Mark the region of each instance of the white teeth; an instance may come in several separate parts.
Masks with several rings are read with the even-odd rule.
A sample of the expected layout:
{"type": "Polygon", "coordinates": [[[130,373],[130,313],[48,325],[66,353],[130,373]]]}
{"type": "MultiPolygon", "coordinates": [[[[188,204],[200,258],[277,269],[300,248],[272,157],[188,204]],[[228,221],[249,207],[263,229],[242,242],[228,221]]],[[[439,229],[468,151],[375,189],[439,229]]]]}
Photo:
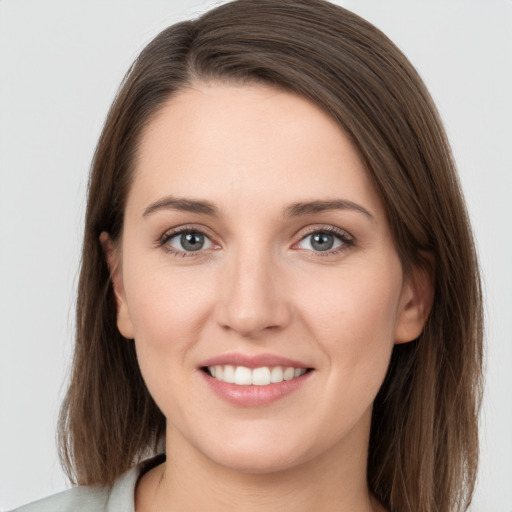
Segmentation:
{"type": "Polygon", "coordinates": [[[283,376],[284,380],[290,380],[294,378],[294,368],[290,367],[287,367],[284,371],[283,376]]]}
{"type": "Polygon", "coordinates": [[[283,381],[283,369],[280,367],[273,367],[271,373],[271,383],[278,383],[283,381]]]}
{"type": "Polygon", "coordinates": [[[229,383],[235,383],[235,368],[231,365],[225,365],[224,368],[223,381],[229,383]]]}
{"type": "Polygon", "coordinates": [[[234,383],[238,385],[251,385],[252,383],[252,371],[248,368],[241,366],[237,366],[235,372],[235,378],[234,383]]]}
{"type": "Polygon", "coordinates": [[[252,371],[252,384],[260,386],[267,385],[271,383],[271,375],[269,367],[260,367],[262,368],[257,368],[252,371]]]}
{"type": "Polygon", "coordinates": [[[283,381],[291,380],[299,377],[306,373],[306,368],[280,367],[261,367],[253,369],[241,366],[223,365],[217,365],[208,367],[211,376],[218,380],[228,383],[232,383],[244,386],[250,385],[263,386],[273,383],[279,383],[283,381]]]}

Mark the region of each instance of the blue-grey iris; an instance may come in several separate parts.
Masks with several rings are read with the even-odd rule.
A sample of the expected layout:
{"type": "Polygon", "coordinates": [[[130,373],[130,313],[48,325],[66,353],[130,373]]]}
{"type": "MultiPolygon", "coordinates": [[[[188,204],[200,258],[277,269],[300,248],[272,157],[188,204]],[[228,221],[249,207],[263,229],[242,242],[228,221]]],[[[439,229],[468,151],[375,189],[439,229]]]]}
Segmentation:
{"type": "Polygon", "coordinates": [[[324,233],[315,233],[312,237],[311,242],[311,246],[316,250],[320,251],[324,251],[328,250],[332,248],[334,244],[334,236],[330,234],[324,233]]]}
{"type": "Polygon", "coordinates": [[[188,233],[186,234],[182,234],[180,238],[180,242],[184,250],[189,251],[197,251],[203,248],[205,241],[205,237],[200,233],[188,233]]]}

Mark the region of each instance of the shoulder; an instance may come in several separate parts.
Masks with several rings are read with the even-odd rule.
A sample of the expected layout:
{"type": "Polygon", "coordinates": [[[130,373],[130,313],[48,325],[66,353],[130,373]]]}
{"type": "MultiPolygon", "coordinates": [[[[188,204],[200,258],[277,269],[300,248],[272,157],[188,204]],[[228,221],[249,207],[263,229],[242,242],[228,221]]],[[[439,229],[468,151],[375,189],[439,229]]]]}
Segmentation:
{"type": "Polygon", "coordinates": [[[90,486],[78,486],[59,493],[23,506],[10,512],[83,512],[81,511],[99,512],[108,511],[107,506],[109,495],[109,488],[90,486]]]}
{"type": "Polygon", "coordinates": [[[161,455],[135,466],[118,478],[112,487],[88,486],[78,486],[12,510],[11,512],[117,512],[121,510],[125,512],[134,512],[134,497],[136,484],[140,476],[150,468],[164,460],[161,455]]]}

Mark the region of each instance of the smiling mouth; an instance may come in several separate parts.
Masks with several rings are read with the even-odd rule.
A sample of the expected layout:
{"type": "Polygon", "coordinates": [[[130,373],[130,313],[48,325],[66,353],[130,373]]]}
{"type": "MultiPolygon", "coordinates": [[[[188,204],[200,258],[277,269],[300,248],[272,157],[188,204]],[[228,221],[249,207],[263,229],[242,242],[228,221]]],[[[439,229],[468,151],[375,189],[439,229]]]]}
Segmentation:
{"type": "Polygon", "coordinates": [[[244,366],[224,365],[216,365],[201,368],[205,373],[217,380],[222,382],[244,386],[266,386],[296,379],[313,369],[310,368],[299,368],[280,366],[264,366],[256,368],[249,368],[244,366]]]}

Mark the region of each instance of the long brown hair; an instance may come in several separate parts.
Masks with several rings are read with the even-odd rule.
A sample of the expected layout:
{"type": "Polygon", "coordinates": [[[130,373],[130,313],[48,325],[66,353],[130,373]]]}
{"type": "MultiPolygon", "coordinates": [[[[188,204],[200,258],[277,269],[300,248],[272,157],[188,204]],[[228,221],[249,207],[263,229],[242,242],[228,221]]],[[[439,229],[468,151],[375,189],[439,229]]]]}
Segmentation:
{"type": "Polygon", "coordinates": [[[480,400],[482,373],[482,313],[480,280],[472,235],[451,152],[435,106],[419,75],[398,48],[375,27],[347,10],[321,0],[238,0],[222,5],[193,21],[178,23],[163,31],[144,49],[127,74],[108,115],[92,164],[77,304],[76,344],[70,385],[60,416],[60,447],[63,464],[71,480],[83,484],[111,484],[119,474],[156,449],[165,429],[165,419],[148,393],[138,367],[133,340],[125,340],[116,329],[116,307],[107,266],[98,238],[106,230],[115,242],[121,234],[125,202],[130,185],[141,131],[170,96],[197,80],[241,83],[261,82],[298,94],[316,103],[335,120],[357,148],[386,207],[396,247],[406,272],[428,265],[435,284],[435,300],[423,334],[415,341],[395,347],[386,379],[374,403],[367,474],[370,490],[389,510],[403,512],[465,510],[469,504],[475,481],[478,455],[477,418],[480,400]]]}

